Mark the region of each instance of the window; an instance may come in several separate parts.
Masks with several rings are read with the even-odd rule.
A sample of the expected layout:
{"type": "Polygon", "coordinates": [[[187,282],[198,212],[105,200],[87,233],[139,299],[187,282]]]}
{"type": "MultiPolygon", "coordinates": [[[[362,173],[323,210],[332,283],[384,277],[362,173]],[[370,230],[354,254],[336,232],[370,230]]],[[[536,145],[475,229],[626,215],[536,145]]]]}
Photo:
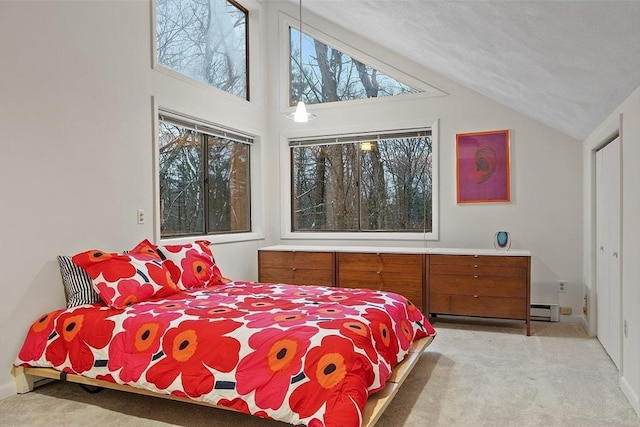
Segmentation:
{"type": "Polygon", "coordinates": [[[433,188],[432,141],[430,129],[370,135],[350,135],[330,138],[290,140],[292,213],[292,232],[407,232],[426,233],[432,231],[433,219],[433,188]]]}
{"type": "Polygon", "coordinates": [[[253,141],[250,137],[207,124],[198,123],[185,118],[161,112],[159,120],[159,173],[161,237],[247,232],[251,231],[250,194],[250,145],[253,141]]]}
{"type": "Polygon", "coordinates": [[[300,81],[300,33],[297,29],[289,27],[290,39],[290,105],[295,105],[300,98],[300,92],[302,88],[302,99],[307,103],[312,104],[398,95],[405,93],[414,93],[419,91],[408,86],[359,61],[336,49],[319,41],[304,33],[302,38],[303,50],[302,66],[303,74],[302,85],[300,81]]]}
{"type": "Polygon", "coordinates": [[[179,73],[243,98],[249,99],[248,79],[248,12],[234,1],[226,0],[156,0],[156,50],[158,63],[179,73]]]}

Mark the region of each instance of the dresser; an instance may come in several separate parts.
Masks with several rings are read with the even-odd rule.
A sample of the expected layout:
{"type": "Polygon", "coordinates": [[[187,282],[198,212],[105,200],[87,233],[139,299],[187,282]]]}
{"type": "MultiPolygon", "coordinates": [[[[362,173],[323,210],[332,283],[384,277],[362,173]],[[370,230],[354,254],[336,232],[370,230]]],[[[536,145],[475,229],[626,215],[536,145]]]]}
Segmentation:
{"type": "Polygon", "coordinates": [[[470,255],[454,255],[432,254],[429,257],[428,278],[429,299],[428,311],[430,315],[443,314],[488,317],[506,319],[525,320],[527,329],[527,335],[530,335],[530,256],[470,255]]]}
{"type": "Polygon", "coordinates": [[[448,315],[487,317],[526,321],[526,334],[530,336],[530,288],[531,254],[525,250],[500,251],[484,249],[368,247],[349,246],[345,247],[279,245],[259,249],[258,254],[259,281],[309,285],[335,286],[349,288],[366,288],[392,292],[405,296],[429,316],[448,315]]]}

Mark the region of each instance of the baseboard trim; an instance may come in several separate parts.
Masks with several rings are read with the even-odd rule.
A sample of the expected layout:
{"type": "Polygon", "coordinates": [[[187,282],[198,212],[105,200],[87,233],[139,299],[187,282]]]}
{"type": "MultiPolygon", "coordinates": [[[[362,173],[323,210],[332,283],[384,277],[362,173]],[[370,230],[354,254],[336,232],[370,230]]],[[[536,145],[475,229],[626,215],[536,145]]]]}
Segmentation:
{"type": "Polygon", "coordinates": [[[585,316],[581,316],[580,321],[586,333],[588,334],[590,333],[588,320],[587,319],[585,316]]]}
{"type": "Polygon", "coordinates": [[[573,315],[560,315],[560,322],[576,323],[580,323],[583,324],[583,316],[573,315]]]}
{"type": "Polygon", "coordinates": [[[638,416],[640,417],[640,401],[637,394],[634,391],[627,381],[625,377],[620,377],[620,386],[625,396],[628,400],[632,406],[638,416]]]}

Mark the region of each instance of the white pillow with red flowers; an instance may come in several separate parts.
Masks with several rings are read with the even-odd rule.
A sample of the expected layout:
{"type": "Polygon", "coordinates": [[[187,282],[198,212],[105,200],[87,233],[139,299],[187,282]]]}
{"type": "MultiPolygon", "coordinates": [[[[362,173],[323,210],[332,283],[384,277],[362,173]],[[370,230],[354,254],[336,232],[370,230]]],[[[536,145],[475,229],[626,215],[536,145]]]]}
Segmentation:
{"type": "Polygon", "coordinates": [[[163,260],[164,264],[170,272],[172,278],[180,289],[185,289],[216,286],[230,282],[221,274],[220,270],[216,264],[211,250],[209,241],[199,240],[191,244],[179,245],[167,245],[154,247],[156,251],[163,260]]]}
{"type": "Polygon", "coordinates": [[[125,254],[110,253],[99,250],[89,250],[73,256],[72,261],[86,271],[91,279],[94,287],[102,300],[108,305],[115,308],[124,308],[129,305],[155,298],[163,298],[176,293],[180,291],[173,280],[169,271],[158,254],[154,249],[154,245],[145,239],[130,251],[125,254]]]}

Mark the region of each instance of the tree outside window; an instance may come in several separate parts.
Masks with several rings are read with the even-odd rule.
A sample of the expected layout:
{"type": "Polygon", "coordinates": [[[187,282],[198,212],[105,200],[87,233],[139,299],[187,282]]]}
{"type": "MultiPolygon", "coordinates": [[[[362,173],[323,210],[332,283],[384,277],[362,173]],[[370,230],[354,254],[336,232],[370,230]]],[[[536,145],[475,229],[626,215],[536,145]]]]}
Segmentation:
{"type": "Polygon", "coordinates": [[[159,120],[159,169],[161,237],[244,232],[251,231],[249,144],[220,136],[224,132],[198,130],[196,126],[170,119],[159,120]]]}
{"type": "Polygon", "coordinates": [[[373,98],[419,92],[419,91],[387,75],[308,35],[303,33],[302,42],[303,48],[302,67],[300,63],[300,32],[290,26],[290,105],[295,105],[300,98],[300,94],[302,89],[302,99],[308,104],[314,104],[359,99],[373,98]],[[300,70],[302,70],[302,85],[300,77],[300,70]]]}
{"type": "Polygon", "coordinates": [[[306,146],[303,141],[291,141],[292,179],[292,231],[317,232],[432,232],[433,195],[432,190],[432,141],[429,130],[411,136],[403,135],[396,137],[389,135],[372,139],[360,138],[356,141],[336,142],[336,138],[326,138],[326,143],[317,140],[306,146]]]}
{"type": "Polygon", "coordinates": [[[157,63],[186,76],[205,83],[245,99],[249,99],[248,80],[248,47],[247,42],[248,12],[235,2],[226,0],[156,0],[156,43],[157,63]]]}

